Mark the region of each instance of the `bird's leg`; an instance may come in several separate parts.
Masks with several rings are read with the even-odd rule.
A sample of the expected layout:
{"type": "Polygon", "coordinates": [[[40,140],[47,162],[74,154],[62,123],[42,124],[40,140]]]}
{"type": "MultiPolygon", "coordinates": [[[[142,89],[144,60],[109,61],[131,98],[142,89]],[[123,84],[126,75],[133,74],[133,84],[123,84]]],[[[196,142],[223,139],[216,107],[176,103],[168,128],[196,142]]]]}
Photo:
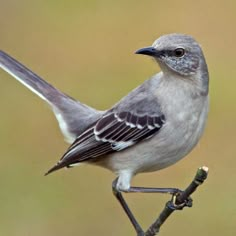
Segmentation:
{"type": "Polygon", "coordinates": [[[172,200],[171,198],[170,204],[171,208],[177,210],[181,210],[185,207],[191,207],[192,205],[192,200],[190,197],[185,201],[183,203],[179,204],[177,200],[176,201],[178,195],[182,192],[182,190],[175,188],[158,188],[140,187],[130,187],[129,189],[124,192],[131,193],[160,193],[171,194],[172,196],[172,200]]]}
{"type": "Polygon", "coordinates": [[[113,193],[119,202],[129,218],[136,231],[137,235],[138,236],[144,236],[144,232],[132,213],[127,204],[121,193],[121,191],[117,188],[117,184],[118,178],[113,181],[112,186],[113,193]]]}
{"type": "Polygon", "coordinates": [[[131,187],[125,192],[130,193],[165,193],[173,195],[175,195],[181,192],[183,192],[179,189],[175,188],[157,188],[141,187],[131,187]]]}
{"type": "Polygon", "coordinates": [[[138,236],[144,236],[145,234],[141,227],[135,218],[133,214],[129,208],[126,202],[121,193],[121,192],[130,193],[161,193],[170,194],[172,195],[172,199],[170,202],[169,207],[170,207],[175,210],[181,210],[186,206],[191,207],[192,205],[192,199],[188,197],[188,200],[181,204],[178,204],[178,202],[176,202],[176,197],[182,192],[180,189],[174,188],[159,188],[139,187],[130,187],[129,189],[125,190],[121,190],[117,188],[117,184],[118,178],[113,181],[112,185],[113,193],[119,202],[129,218],[136,231],[138,236]]]}

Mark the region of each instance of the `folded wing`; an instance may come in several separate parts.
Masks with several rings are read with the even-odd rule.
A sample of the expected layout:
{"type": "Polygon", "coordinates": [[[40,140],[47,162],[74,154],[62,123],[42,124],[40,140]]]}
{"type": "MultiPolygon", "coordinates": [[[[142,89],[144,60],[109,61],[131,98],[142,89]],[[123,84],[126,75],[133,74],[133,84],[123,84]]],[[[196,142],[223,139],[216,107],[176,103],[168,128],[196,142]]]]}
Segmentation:
{"type": "Polygon", "coordinates": [[[150,138],[154,135],[160,130],[164,123],[165,119],[164,115],[154,116],[150,116],[146,114],[138,115],[128,111],[118,112],[120,113],[112,112],[107,114],[100,119],[91,127],[78,137],[61,159],[53,168],[49,170],[47,174],[64,167],[70,167],[80,162],[85,161],[95,160],[109,153],[121,151],[129,147],[134,145],[139,142],[150,138]]]}

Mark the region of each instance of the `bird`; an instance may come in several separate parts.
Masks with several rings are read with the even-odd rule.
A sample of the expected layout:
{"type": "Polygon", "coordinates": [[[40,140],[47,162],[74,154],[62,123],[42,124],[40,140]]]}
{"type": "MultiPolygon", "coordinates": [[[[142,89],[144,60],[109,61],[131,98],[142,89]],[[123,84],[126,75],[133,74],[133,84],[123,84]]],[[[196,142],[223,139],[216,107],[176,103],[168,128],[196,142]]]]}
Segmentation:
{"type": "Polygon", "coordinates": [[[160,72],[154,75],[129,93],[109,109],[103,111],[95,109],[74,99],[58,90],[6,53],[0,50],[0,67],[49,104],[57,119],[61,130],[65,138],[70,144],[64,155],[46,174],[46,175],[62,168],[68,168],[86,163],[103,167],[112,171],[117,177],[112,184],[113,193],[125,211],[138,235],[144,235],[143,230],[135,218],[124,199],[122,192],[166,192],[174,194],[177,189],[161,188],[131,187],[131,181],[134,176],[140,173],[157,171],[175,163],[184,157],[195,147],[202,135],[206,124],[209,104],[209,77],[207,65],[201,46],[192,36],[178,33],[172,33],[158,37],[151,46],[139,49],[134,53],[151,57],[159,64],[160,72]]]}

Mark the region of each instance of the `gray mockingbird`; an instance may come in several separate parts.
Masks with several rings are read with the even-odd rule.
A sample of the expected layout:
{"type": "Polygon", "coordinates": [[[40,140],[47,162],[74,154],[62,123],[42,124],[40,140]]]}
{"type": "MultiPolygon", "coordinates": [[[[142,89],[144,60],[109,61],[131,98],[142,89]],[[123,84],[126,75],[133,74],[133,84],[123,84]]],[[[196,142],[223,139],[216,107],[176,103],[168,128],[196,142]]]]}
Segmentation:
{"type": "Polygon", "coordinates": [[[61,92],[48,83],[4,52],[0,51],[0,67],[6,71],[49,104],[55,114],[62,132],[68,142],[72,143],[59,162],[46,173],[47,174],[64,167],[70,167],[83,163],[98,165],[109,169],[117,175],[117,179],[113,183],[113,191],[132,223],[138,235],[143,235],[143,231],[125,202],[121,192],[162,192],[175,194],[177,190],[169,188],[154,188],[130,187],[131,178],[139,173],[159,170],[175,163],[188,154],[197,143],[202,135],[205,126],[208,110],[208,71],[206,62],[200,46],[191,36],[180,34],[170,34],[162,36],[155,41],[151,47],[139,49],[136,53],[150,56],[154,58],[161,68],[161,72],[156,74],[132,91],[111,108],[105,111],[99,111],[75,100],[61,92]]]}

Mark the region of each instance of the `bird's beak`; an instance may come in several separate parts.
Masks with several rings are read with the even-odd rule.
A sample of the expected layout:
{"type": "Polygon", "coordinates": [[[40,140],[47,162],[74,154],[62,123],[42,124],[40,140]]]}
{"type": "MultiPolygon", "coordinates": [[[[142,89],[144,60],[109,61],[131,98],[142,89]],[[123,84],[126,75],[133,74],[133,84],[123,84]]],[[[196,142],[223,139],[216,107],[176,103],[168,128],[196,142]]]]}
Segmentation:
{"type": "Polygon", "coordinates": [[[147,48],[142,48],[136,51],[135,54],[141,54],[151,56],[158,57],[160,54],[160,52],[153,47],[145,47],[147,48]]]}

